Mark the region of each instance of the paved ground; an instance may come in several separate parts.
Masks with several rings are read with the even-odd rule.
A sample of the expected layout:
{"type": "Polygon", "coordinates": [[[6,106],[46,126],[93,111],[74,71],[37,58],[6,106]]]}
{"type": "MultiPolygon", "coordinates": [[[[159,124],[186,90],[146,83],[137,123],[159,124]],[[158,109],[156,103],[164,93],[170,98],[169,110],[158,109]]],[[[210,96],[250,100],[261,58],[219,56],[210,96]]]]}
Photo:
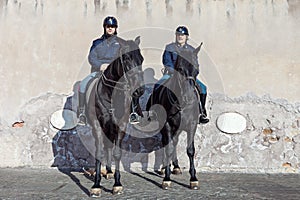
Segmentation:
{"type": "MultiPolygon", "coordinates": [[[[300,199],[300,174],[250,174],[228,173],[199,173],[198,177],[200,181],[200,189],[193,191],[188,188],[189,182],[189,175],[185,172],[181,175],[173,176],[172,188],[167,191],[161,189],[160,185],[162,180],[160,176],[153,172],[143,173],[128,173],[123,172],[122,177],[124,189],[124,193],[120,195],[112,195],[111,192],[113,181],[111,180],[102,179],[102,195],[100,199],[231,199],[300,199]]],[[[16,169],[6,168],[0,170],[0,199],[56,199],[91,199],[88,192],[93,183],[91,179],[79,172],[62,172],[56,169],[38,169],[18,168],[16,169]]]]}

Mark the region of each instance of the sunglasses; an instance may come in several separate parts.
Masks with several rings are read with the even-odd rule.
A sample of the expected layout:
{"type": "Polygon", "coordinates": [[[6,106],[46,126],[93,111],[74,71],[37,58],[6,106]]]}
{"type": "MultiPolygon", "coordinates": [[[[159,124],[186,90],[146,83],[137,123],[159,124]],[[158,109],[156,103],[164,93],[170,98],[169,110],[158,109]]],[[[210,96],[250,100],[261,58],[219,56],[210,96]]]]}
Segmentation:
{"type": "Polygon", "coordinates": [[[116,28],[116,26],[112,25],[107,25],[104,27],[109,28],[116,28]]]}

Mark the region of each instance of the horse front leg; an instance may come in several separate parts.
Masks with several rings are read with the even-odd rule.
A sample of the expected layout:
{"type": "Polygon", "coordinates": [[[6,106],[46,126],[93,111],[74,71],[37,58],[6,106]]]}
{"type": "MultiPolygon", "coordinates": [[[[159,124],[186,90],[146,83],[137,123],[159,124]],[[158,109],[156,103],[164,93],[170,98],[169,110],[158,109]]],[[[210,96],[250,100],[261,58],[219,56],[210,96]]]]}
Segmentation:
{"type": "Polygon", "coordinates": [[[170,176],[171,174],[170,163],[172,159],[174,150],[174,145],[172,140],[171,129],[169,124],[167,122],[164,127],[161,132],[162,132],[162,143],[164,147],[164,158],[163,165],[165,169],[165,176],[162,183],[162,188],[165,190],[169,189],[169,188],[171,185],[171,181],[170,176]]]}
{"type": "Polygon", "coordinates": [[[120,180],[121,176],[120,171],[120,162],[122,154],[122,152],[121,145],[124,134],[124,132],[120,131],[119,131],[117,135],[115,147],[114,152],[114,156],[113,154],[115,161],[115,171],[114,176],[115,182],[113,188],[113,194],[121,194],[123,191],[123,187],[120,180]]]}
{"type": "Polygon", "coordinates": [[[195,149],[194,144],[194,139],[195,131],[192,131],[187,133],[187,154],[189,158],[190,163],[190,167],[189,172],[191,177],[190,180],[190,188],[196,190],[198,189],[199,184],[198,180],[196,176],[196,172],[194,162],[195,149]]]}

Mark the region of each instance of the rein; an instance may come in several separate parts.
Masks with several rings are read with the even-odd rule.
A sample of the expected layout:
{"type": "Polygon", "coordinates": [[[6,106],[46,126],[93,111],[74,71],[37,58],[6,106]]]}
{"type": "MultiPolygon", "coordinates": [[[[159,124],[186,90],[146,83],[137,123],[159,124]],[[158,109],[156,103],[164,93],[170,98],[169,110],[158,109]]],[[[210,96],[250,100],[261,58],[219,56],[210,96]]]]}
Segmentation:
{"type": "Polygon", "coordinates": [[[108,78],[104,75],[104,74],[103,72],[100,78],[101,82],[106,86],[110,87],[111,88],[115,88],[119,90],[126,91],[130,90],[129,89],[129,85],[128,82],[129,84],[128,80],[123,82],[116,81],[108,78]],[[119,87],[119,83],[121,85],[123,85],[123,87],[119,87]],[[108,83],[113,83],[111,84],[108,83]]]}
{"type": "MultiPolygon", "coordinates": [[[[114,112],[114,108],[110,106],[110,108],[106,108],[104,104],[101,100],[100,96],[98,92],[99,85],[101,82],[104,86],[126,92],[126,91],[130,91],[130,83],[129,78],[134,75],[136,74],[140,74],[141,72],[134,70],[135,68],[132,69],[128,71],[125,70],[125,63],[122,54],[119,58],[120,60],[120,64],[122,68],[123,72],[124,81],[120,82],[107,77],[104,73],[101,73],[99,79],[98,83],[96,83],[95,90],[95,95],[97,104],[104,109],[107,110],[110,115],[112,115],[114,112]],[[129,72],[132,70],[134,72],[129,72]]],[[[120,67],[118,66],[110,66],[110,72],[112,75],[112,67],[120,67]]]]}

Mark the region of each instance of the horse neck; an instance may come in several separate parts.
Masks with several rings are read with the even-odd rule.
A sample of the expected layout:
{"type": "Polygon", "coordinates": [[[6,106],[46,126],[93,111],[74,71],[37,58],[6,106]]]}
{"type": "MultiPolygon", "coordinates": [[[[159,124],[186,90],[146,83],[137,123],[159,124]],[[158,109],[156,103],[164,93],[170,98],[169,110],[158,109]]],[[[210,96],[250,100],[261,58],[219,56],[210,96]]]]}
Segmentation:
{"type": "Polygon", "coordinates": [[[167,107],[168,112],[169,112],[173,113],[179,111],[177,110],[181,110],[179,106],[180,102],[179,104],[181,93],[181,89],[180,84],[175,76],[172,76],[166,84],[164,89],[160,92],[159,99],[160,97],[161,101],[166,102],[165,106],[167,107]],[[179,89],[180,87],[180,91],[179,89]]]}
{"type": "Polygon", "coordinates": [[[182,89],[181,84],[182,80],[180,78],[179,79],[177,75],[179,75],[179,72],[176,76],[176,74],[174,75],[170,78],[171,80],[170,79],[169,85],[168,87],[173,91],[175,91],[177,96],[179,95],[180,96],[185,92],[182,89]]]}
{"type": "Polygon", "coordinates": [[[115,72],[121,67],[121,65],[120,58],[119,58],[115,60],[110,64],[108,65],[107,69],[103,72],[106,78],[110,79],[114,81],[118,81],[121,77],[118,75],[120,74],[115,72]]]}
{"type": "Polygon", "coordinates": [[[119,79],[117,73],[113,73],[114,69],[114,67],[119,67],[117,66],[116,65],[116,60],[112,62],[103,73],[102,77],[100,78],[98,83],[97,86],[97,93],[98,99],[100,99],[104,100],[106,102],[111,103],[111,101],[114,89],[116,86],[119,79]],[[101,98],[100,97],[101,95],[101,98]]]}
{"type": "MultiPolygon", "coordinates": [[[[173,91],[174,92],[176,97],[179,104],[184,105],[186,105],[182,102],[184,102],[184,98],[188,95],[188,90],[183,89],[182,86],[183,83],[185,79],[183,76],[178,73],[173,76],[172,76],[170,81],[169,84],[171,91],[173,91]]],[[[189,85],[189,87],[193,87],[192,85],[189,85]]],[[[196,88],[193,88],[193,89],[194,90],[196,88]]]]}

